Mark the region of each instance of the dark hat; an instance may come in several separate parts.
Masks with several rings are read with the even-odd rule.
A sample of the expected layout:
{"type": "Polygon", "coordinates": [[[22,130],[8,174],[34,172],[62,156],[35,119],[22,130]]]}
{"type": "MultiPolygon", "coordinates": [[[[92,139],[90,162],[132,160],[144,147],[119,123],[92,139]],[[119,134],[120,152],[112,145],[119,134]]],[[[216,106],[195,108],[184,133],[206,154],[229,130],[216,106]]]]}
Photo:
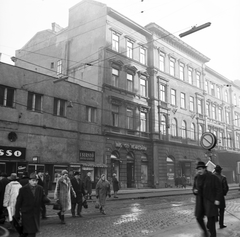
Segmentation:
{"type": "Polygon", "coordinates": [[[75,171],[74,173],[74,177],[76,175],[81,175],[79,171],[75,171]]]}
{"type": "Polygon", "coordinates": [[[215,170],[217,172],[221,172],[222,169],[220,165],[216,165],[215,170]]]}
{"type": "Polygon", "coordinates": [[[1,172],[0,177],[7,177],[7,174],[5,172],[1,172]]]}
{"type": "Polygon", "coordinates": [[[204,162],[200,161],[197,163],[196,169],[201,168],[206,168],[207,167],[204,162]]]}
{"type": "Polygon", "coordinates": [[[11,173],[10,178],[12,180],[16,180],[17,178],[17,174],[15,173],[11,173]]]}
{"type": "Polygon", "coordinates": [[[31,173],[29,178],[32,179],[36,179],[37,181],[38,177],[36,173],[31,173]]]}

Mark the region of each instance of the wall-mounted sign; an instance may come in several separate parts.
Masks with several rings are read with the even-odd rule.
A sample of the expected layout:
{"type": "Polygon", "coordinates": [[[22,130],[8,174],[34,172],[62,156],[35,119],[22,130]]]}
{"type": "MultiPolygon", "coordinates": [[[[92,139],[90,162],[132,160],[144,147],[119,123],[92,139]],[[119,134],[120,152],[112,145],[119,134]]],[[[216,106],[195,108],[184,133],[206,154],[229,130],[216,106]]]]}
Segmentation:
{"type": "Polygon", "coordinates": [[[0,146],[0,160],[11,160],[15,159],[20,160],[24,160],[25,158],[26,152],[26,148],[12,147],[0,146]]]}
{"type": "Polygon", "coordinates": [[[39,163],[39,158],[40,157],[36,156],[32,158],[32,162],[35,163],[39,163]]]}
{"type": "Polygon", "coordinates": [[[213,133],[209,132],[204,132],[206,133],[203,133],[201,137],[200,144],[204,149],[210,150],[215,147],[216,143],[217,143],[217,139],[215,135],[213,133]]]}
{"type": "Polygon", "coordinates": [[[142,145],[132,144],[131,144],[116,142],[115,144],[116,148],[120,148],[123,147],[127,149],[137,150],[146,151],[147,149],[148,148],[142,145]]]}
{"type": "Polygon", "coordinates": [[[79,153],[79,160],[82,161],[95,161],[95,153],[94,151],[90,151],[80,150],[79,153]]]}

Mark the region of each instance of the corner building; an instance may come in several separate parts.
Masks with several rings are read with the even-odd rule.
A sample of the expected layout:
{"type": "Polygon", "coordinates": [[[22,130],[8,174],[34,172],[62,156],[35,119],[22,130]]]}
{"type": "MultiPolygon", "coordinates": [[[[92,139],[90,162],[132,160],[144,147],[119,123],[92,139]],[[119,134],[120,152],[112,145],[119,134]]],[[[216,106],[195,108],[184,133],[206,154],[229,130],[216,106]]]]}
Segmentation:
{"type": "MultiPolygon", "coordinates": [[[[176,178],[186,175],[188,185],[192,183],[195,172],[195,163],[199,160],[206,161],[210,160],[224,166],[220,158],[219,151],[233,152],[238,155],[238,148],[229,150],[229,145],[217,146],[211,154],[206,152],[200,145],[200,139],[203,132],[219,130],[216,135],[220,141],[220,129],[224,131],[223,137],[231,135],[232,146],[239,147],[238,133],[234,132],[232,121],[234,116],[238,116],[238,108],[231,109],[234,101],[230,98],[233,94],[229,95],[229,102],[224,105],[222,123],[217,125],[217,119],[212,119],[207,116],[207,104],[209,100],[214,101],[216,96],[206,91],[206,81],[217,80],[222,89],[222,84],[229,84],[237,95],[239,91],[239,86],[215,72],[206,65],[210,59],[164,29],[155,23],[151,23],[143,27],[111,8],[99,2],[90,0],[84,0],[69,9],[69,27],[63,28],[54,23],[51,30],[39,32],[21,49],[16,52],[17,65],[31,70],[40,71],[59,78],[67,77],[67,80],[91,89],[102,94],[101,100],[98,101],[100,108],[92,106],[97,110],[101,110],[101,117],[97,117],[101,127],[100,131],[103,138],[103,160],[107,167],[108,179],[115,171],[122,187],[134,188],[149,187],[174,187],[176,178]],[[231,118],[228,124],[226,114],[229,110],[231,118]],[[38,52],[29,55],[28,51],[38,52]],[[25,62],[34,62],[33,66],[25,62]]],[[[234,173],[234,182],[238,181],[237,171],[238,158],[232,158],[234,167],[228,167],[229,177],[234,173]]],[[[223,88],[220,93],[225,93],[223,88]]],[[[222,99],[218,100],[219,106],[222,99]]]]}

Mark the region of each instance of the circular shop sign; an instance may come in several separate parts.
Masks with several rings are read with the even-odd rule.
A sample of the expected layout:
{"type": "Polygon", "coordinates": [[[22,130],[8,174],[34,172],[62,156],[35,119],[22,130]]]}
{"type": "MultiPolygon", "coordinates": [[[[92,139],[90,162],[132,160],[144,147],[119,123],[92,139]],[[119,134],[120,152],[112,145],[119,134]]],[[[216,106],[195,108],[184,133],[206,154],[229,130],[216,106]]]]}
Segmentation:
{"type": "Polygon", "coordinates": [[[204,132],[206,133],[203,133],[200,141],[200,145],[205,149],[210,150],[215,147],[216,143],[217,143],[217,139],[216,137],[213,133],[209,132],[204,132]]]}

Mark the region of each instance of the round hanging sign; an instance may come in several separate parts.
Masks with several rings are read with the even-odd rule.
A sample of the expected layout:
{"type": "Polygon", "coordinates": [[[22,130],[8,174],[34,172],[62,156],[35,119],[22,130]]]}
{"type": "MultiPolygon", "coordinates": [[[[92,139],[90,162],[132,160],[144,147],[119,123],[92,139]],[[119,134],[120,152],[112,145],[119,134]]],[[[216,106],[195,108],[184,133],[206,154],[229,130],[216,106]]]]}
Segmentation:
{"type": "Polygon", "coordinates": [[[210,150],[216,146],[217,140],[216,136],[212,133],[210,132],[206,132],[204,133],[203,133],[201,137],[200,144],[204,149],[210,150]]]}

